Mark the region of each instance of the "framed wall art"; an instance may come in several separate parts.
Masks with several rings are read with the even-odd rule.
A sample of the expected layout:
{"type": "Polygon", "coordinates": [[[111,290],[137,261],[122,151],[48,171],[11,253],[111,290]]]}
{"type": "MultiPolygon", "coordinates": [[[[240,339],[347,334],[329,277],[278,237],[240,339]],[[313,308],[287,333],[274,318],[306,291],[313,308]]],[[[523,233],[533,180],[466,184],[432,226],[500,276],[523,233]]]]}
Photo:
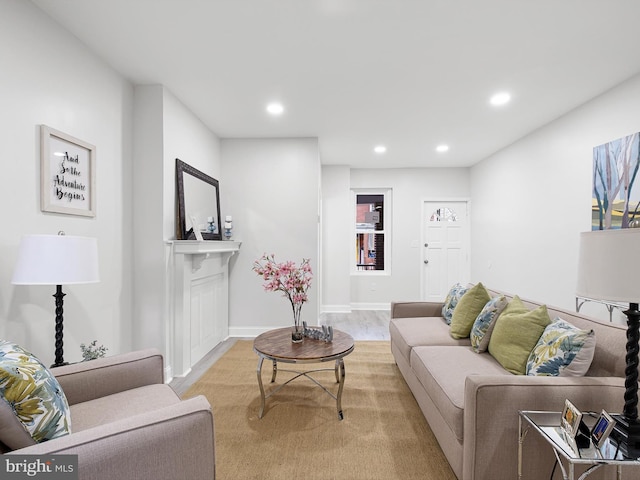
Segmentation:
{"type": "Polygon", "coordinates": [[[41,211],[90,217],[94,217],[96,213],[95,163],[96,157],[96,147],[88,143],[42,124],[41,129],[41,211]]]}
{"type": "Polygon", "coordinates": [[[628,228],[640,222],[640,187],[636,186],[636,180],[640,167],[640,133],[635,133],[598,146],[593,149],[593,159],[592,220],[592,230],[599,230],[628,228]]]}

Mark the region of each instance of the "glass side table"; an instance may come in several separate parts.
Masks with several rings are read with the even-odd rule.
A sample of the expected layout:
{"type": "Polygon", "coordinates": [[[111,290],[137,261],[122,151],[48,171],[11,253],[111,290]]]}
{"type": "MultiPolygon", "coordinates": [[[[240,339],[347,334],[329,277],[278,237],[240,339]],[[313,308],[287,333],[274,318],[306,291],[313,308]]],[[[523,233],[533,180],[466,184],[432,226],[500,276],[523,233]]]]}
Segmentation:
{"type": "MultiPolygon", "coordinates": [[[[535,411],[519,411],[518,450],[518,479],[522,479],[523,443],[528,432],[532,429],[540,434],[545,441],[551,446],[563,476],[563,480],[575,480],[575,465],[589,465],[586,471],[580,475],[579,480],[582,480],[599,468],[605,465],[615,465],[617,469],[617,479],[622,480],[622,466],[635,466],[640,467],[640,459],[625,458],[611,439],[607,439],[601,447],[597,448],[592,443],[586,448],[575,449],[566,441],[562,430],[560,426],[561,412],[535,411]]],[[[588,417],[584,423],[590,424],[588,417]]],[[[591,419],[593,423],[595,418],[591,419]]]]}

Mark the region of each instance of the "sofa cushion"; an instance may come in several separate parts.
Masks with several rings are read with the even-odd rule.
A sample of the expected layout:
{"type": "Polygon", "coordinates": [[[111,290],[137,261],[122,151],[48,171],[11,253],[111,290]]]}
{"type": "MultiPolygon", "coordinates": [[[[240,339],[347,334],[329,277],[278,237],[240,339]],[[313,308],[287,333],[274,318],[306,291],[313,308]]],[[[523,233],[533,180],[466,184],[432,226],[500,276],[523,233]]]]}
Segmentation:
{"type": "Polygon", "coordinates": [[[150,411],[166,407],[180,402],[180,398],[170,386],[165,384],[154,384],[140,387],[76,404],[71,406],[71,413],[74,423],[74,433],[94,427],[111,423],[115,421],[131,417],[150,411]]]}
{"type": "Polygon", "coordinates": [[[529,356],[547,325],[551,322],[548,315],[546,306],[542,305],[534,310],[523,312],[516,311],[508,312],[508,308],[499,316],[491,336],[488,349],[490,354],[509,372],[522,375],[526,374],[526,367],[529,356]]]}
{"type": "Polygon", "coordinates": [[[0,441],[9,448],[16,449],[53,439],[71,433],[71,422],[69,406],[61,387],[55,377],[36,357],[16,344],[0,340],[0,392],[2,396],[0,412],[0,441]]]}
{"type": "Polygon", "coordinates": [[[469,339],[453,339],[449,333],[449,326],[442,321],[442,317],[414,317],[410,318],[399,318],[391,319],[389,327],[390,333],[390,338],[393,345],[397,347],[408,363],[410,359],[411,349],[416,346],[433,345],[466,346],[470,345],[469,339]]]}
{"type": "Polygon", "coordinates": [[[539,340],[530,355],[527,364],[526,375],[567,376],[584,376],[591,365],[595,349],[595,335],[593,330],[582,330],[557,317],[553,322],[546,327],[539,340]]]}
{"type": "Polygon", "coordinates": [[[464,286],[460,283],[456,283],[456,284],[452,286],[446,297],[444,304],[442,308],[442,316],[447,324],[451,323],[453,313],[459,301],[469,288],[468,286],[464,286]]]}
{"type": "Polygon", "coordinates": [[[411,368],[435,405],[441,415],[461,444],[463,440],[464,399],[465,381],[468,376],[475,375],[491,375],[512,376],[495,359],[488,355],[478,356],[470,347],[446,346],[425,346],[414,348],[411,353],[411,368]]]}
{"type": "Polygon", "coordinates": [[[498,295],[487,302],[475,320],[470,333],[470,338],[472,346],[475,352],[482,353],[487,350],[492,331],[495,325],[496,320],[508,304],[508,301],[504,295],[498,295]]]}
{"type": "Polygon", "coordinates": [[[466,291],[466,292],[460,299],[452,314],[451,325],[451,336],[456,339],[465,338],[469,337],[470,332],[476,318],[486,304],[491,298],[482,283],[478,283],[466,291]]]}

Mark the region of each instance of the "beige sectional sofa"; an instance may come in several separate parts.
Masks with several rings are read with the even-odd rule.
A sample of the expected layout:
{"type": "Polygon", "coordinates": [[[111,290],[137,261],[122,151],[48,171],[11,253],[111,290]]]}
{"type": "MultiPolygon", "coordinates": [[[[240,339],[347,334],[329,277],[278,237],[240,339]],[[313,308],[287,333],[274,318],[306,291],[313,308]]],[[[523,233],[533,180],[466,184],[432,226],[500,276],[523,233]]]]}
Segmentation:
{"type": "MultiPolygon", "coordinates": [[[[518,410],[561,411],[567,397],[581,410],[619,412],[623,408],[626,331],[626,326],[599,321],[582,315],[547,306],[550,319],[561,318],[580,329],[593,330],[595,334],[595,349],[592,362],[585,376],[580,377],[515,375],[507,371],[489,352],[475,353],[469,338],[455,339],[450,336],[450,327],[442,318],[443,303],[419,302],[394,302],[391,306],[390,335],[392,352],[397,364],[457,477],[462,480],[496,480],[517,478],[518,446],[518,410]]],[[[529,433],[524,444],[524,479],[549,479],[555,458],[549,447],[534,433],[529,433]]],[[[502,292],[487,290],[490,296],[505,295],[510,302],[514,296],[502,292]]],[[[531,310],[540,307],[540,303],[523,300],[524,305],[531,310]]]]}

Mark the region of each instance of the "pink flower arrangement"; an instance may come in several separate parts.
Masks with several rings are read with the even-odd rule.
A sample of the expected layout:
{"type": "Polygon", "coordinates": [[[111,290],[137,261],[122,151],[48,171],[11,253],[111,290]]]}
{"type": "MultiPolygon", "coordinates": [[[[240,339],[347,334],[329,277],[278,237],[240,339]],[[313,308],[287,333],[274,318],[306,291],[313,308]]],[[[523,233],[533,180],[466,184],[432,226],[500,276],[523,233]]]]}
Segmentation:
{"type": "Polygon", "coordinates": [[[265,291],[279,291],[283,293],[283,296],[289,300],[292,306],[295,327],[300,327],[300,316],[302,305],[308,300],[307,291],[310,287],[313,274],[310,265],[310,259],[303,259],[299,267],[292,261],[276,263],[274,254],[269,255],[263,254],[260,258],[255,261],[252,268],[258,276],[261,276],[265,281],[263,285],[265,291]]]}

